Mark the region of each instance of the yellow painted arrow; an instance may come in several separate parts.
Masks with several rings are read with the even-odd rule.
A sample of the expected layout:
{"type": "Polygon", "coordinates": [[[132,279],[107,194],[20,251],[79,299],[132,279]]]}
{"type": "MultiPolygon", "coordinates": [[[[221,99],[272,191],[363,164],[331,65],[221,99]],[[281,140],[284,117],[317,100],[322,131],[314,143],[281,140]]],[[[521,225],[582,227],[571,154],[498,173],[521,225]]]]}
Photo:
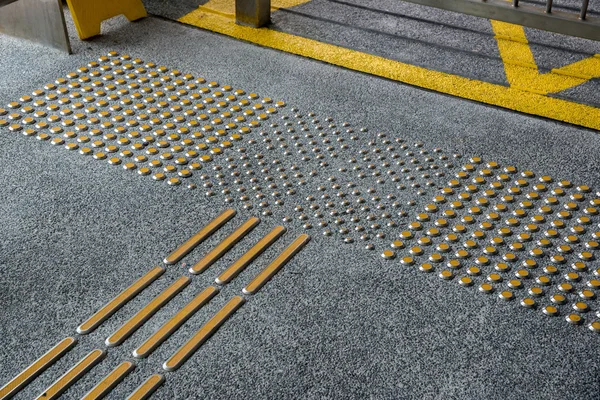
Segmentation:
{"type": "Polygon", "coordinates": [[[600,77],[600,55],[595,55],[562,67],[554,69],[546,73],[540,73],[522,26],[492,20],[491,22],[501,57],[503,61],[507,79],[511,87],[522,90],[541,94],[556,93],[584,83],[590,79],[600,77]]]}

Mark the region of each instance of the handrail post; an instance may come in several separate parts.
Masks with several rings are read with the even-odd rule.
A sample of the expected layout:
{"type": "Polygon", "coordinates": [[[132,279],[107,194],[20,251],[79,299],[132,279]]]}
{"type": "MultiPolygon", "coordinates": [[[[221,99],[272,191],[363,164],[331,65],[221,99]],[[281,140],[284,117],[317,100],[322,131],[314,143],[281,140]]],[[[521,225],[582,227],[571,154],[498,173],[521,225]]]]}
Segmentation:
{"type": "Polygon", "coordinates": [[[236,16],[236,23],[240,25],[246,25],[258,28],[266,25],[270,22],[271,0],[235,0],[236,16]]]}

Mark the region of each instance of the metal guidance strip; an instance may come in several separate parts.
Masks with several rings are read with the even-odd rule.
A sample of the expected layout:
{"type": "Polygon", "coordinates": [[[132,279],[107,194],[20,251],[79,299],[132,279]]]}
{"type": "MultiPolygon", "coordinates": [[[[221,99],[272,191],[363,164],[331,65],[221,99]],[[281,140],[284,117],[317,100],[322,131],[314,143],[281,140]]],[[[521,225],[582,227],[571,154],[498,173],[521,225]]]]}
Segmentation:
{"type": "Polygon", "coordinates": [[[105,341],[106,345],[110,347],[118,346],[130,336],[142,325],[175,296],[179,293],[190,283],[191,279],[185,276],[181,277],[153,299],[110,336],[105,341]]]}
{"type": "Polygon", "coordinates": [[[167,265],[171,265],[177,263],[197,246],[228,222],[232,218],[237,214],[233,209],[227,209],[208,224],[169,255],[162,261],[167,265]]]}
{"type": "Polygon", "coordinates": [[[126,360],[118,366],[112,371],[89,392],[81,400],[95,400],[102,399],[122,381],[129,373],[135,369],[135,364],[126,360]]]}
{"type": "Polygon", "coordinates": [[[190,268],[189,272],[193,274],[200,274],[208,268],[224,255],[224,254],[242,239],[260,223],[260,218],[252,217],[235,230],[234,232],[224,239],[203,258],[190,268]]]}
{"type": "Polygon", "coordinates": [[[57,361],[77,344],[77,340],[72,337],[67,337],[60,342],[24,370],[0,389],[0,400],[10,399],[29,383],[57,361]]]}
{"type": "Polygon", "coordinates": [[[278,226],[266,235],[249,250],[236,261],[214,280],[216,283],[221,285],[229,283],[233,279],[268,248],[284,234],[287,230],[282,226],[278,226]]]}
{"type": "Polygon", "coordinates": [[[122,307],[134,297],[147,287],[165,272],[165,269],[160,267],[156,267],[139,279],[133,284],[122,292],[77,328],[77,332],[82,335],[90,333],[122,307]]]}
{"type": "Polygon", "coordinates": [[[133,352],[133,356],[137,358],[144,358],[149,355],[201,308],[206,304],[218,293],[218,289],[213,286],[210,286],[200,293],[191,301],[185,306],[173,317],[168,321],[133,352]]]}
{"type": "Polygon", "coordinates": [[[167,371],[172,371],[176,370],[182,366],[188,358],[192,356],[195,352],[211,335],[215,333],[224,322],[238,309],[242,306],[245,301],[243,297],[239,296],[235,296],[204,325],[200,328],[194,336],[178,349],[176,353],[172,356],[163,364],[163,368],[167,371]]]}
{"type": "Polygon", "coordinates": [[[272,262],[264,269],[244,288],[242,290],[244,294],[254,294],[258,291],[288,262],[310,241],[310,235],[302,234],[296,239],[272,262]]]}
{"type": "Polygon", "coordinates": [[[163,384],[165,380],[164,376],[158,374],[154,374],[141,384],[132,394],[127,397],[127,400],[146,400],[163,384]]]}
{"type": "Polygon", "coordinates": [[[37,397],[37,400],[46,400],[59,398],[66,390],[90,370],[102,360],[106,356],[106,352],[99,349],[95,349],[86,356],[57,380],[47,389],[37,397]]]}

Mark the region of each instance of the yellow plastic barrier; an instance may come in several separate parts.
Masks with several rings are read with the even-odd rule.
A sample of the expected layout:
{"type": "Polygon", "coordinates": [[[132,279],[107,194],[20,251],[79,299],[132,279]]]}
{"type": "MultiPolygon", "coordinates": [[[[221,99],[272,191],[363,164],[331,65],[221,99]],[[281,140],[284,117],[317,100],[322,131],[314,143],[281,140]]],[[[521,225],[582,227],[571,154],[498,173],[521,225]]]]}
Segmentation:
{"type": "Polygon", "coordinates": [[[101,33],[101,22],[112,17],[123,14],[130,22],[148,16],[141,0],[67,0],[68,5],[79,35],[80,39],[87,39],[101,33]]]}

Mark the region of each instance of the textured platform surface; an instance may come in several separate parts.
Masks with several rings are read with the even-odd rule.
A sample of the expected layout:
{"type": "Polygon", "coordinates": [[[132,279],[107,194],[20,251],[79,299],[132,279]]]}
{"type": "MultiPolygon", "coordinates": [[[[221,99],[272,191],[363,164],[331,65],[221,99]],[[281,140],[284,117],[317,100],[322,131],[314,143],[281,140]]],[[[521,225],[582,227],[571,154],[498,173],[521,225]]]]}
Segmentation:
{"type": "Polygon", "coordinates": [[[64,393],[64,398],[80,398],[125,360],[137,364],[107,398],[125,398],[149,376],[160,372],[167,379],[152,397],[165,399],[254,397],[261,398],[597,398],[598,355],[594,351],[600,337],[587,326],[597,318],[595,243],[597,239],[598,137],[595,132],[504,111],[326,65],[150,17],[133,25],[117,20],[107,25],[103,36],[75,47],[71,57],[1,36],[0,50],[12,62],[0,64],[0,103],[6,125],[0,128],[1,199],[0,296],[0,377],[2,386],[67,336],[79,341],[67,354],[24,388],[16,398],[35,398],[93,349],[107,350],[107,356],[64,393]],[[131,353],[171,318],[262,237],[281,224],[288,231],[146,358],[136,359],[131,353]],[[221,326],[176,372],[166,372],[162,365],[236,295],[247,299],[221,326]],[[156,265],[167,271],[94,330],[82,336],[75,329],[156,265]],[[228,207],[237,211],[237,215],[174,265],[165,265],[160,261],[228,207]],[[307,233],[312,239],[254,295],[243,295],[242,289],[296,238],[307,233]],[[200,275],[187,272],[211,250],[253,216],[261,221],[200,275]],[[119,344],[108,348],[104,342],[139,311],[157,312],[119,344]],[[181,277],[181,292],[159,307],[164,291],[181,277]],[[571,312],[584,320],[578,326],[564,320],[571,312]],[[539,305],[532,309],[520,305],[526,297],[539,305]],[[479,287],[487,282],[494,292],[485,295],[479,287]],[[451,281],[437,276],[445,270],[453,272],[451,281]],[[513,301],[499,298],[504,291],[512,293],[513,301]]]}

